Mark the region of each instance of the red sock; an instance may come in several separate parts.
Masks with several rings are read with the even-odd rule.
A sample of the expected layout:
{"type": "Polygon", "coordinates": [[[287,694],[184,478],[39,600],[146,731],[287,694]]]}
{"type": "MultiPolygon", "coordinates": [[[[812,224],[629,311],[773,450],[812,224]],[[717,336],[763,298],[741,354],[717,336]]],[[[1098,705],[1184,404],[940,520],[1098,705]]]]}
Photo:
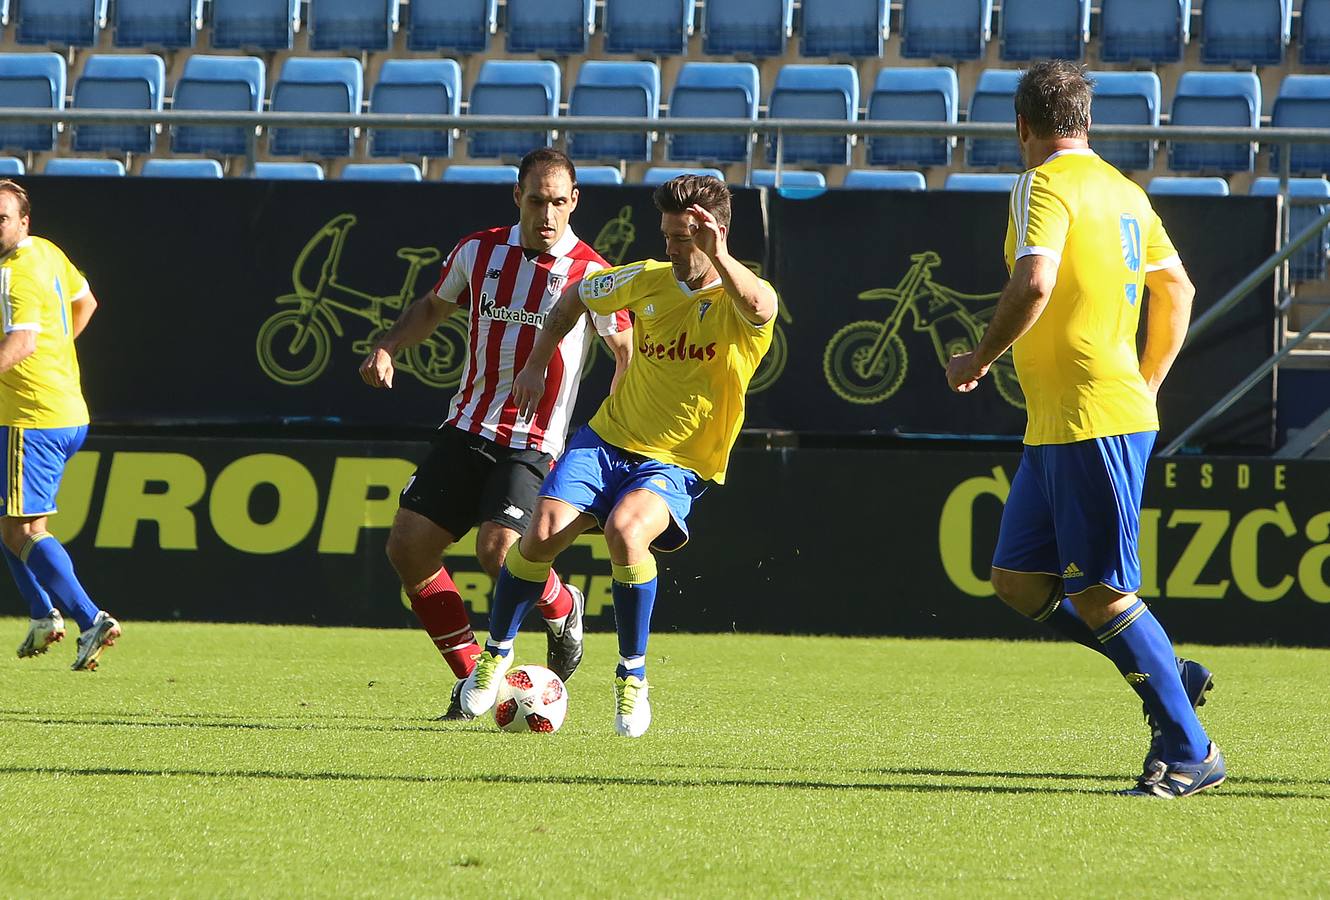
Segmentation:
{"type": "Polygon", "coordinates": [[[541,596],[535,605],[545,619],[557,619],[567,616],[572,608],[573,602],[572,595],[553,570],[551,570],[541,596]]]}
{"type": "Polygon", "coordinates": [[[413,611],[456,677],[465,679],[474,666],[474,658],[480,651],[469,622],[468,614],[455,584],[445,569],[441,568],[430,581],[416,593],[409,594],[413,611]]]}

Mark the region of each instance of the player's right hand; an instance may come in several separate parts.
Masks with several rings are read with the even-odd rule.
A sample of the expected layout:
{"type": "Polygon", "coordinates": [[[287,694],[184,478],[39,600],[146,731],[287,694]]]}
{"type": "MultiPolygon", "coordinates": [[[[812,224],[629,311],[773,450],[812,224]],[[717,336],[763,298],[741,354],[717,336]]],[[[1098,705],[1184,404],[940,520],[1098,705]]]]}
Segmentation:
{"type": "Polygon", "coordinates": [[[364,382],[371,387],[380,388],[391,388],[394,374],[394,365],[392,357],[386,350],[376,347],[369,354],[360,367],[360,374],[364,382]]]}
{"type": "Polygon", "coordinates": [[[513,402],[523,420],[530,419],[536,412],[540,401],[545,391],[545,371],[537,371],[527,364],[517,375],[514,380],[512,392],[513,402]]]}

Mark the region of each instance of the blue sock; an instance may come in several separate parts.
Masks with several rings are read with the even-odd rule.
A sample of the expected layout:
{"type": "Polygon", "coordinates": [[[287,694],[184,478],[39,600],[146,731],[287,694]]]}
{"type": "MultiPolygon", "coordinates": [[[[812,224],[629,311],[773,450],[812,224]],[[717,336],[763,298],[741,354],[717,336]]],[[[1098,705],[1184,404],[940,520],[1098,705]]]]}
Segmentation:
{"type": "Polygon", "coordinates": [[[1071,604],[1065,601],[1062,591],[1063,583],[1059,580],[1042,609],[1032,617],[1036,621],[1047,625],[1067,638],[1099,653],[1104,654],[1104,648],[1096,638],[1094,631],[1082,620],[1071,604]]]}
{"type": "Polygon", "coordinates": [[[99,610],[76,577],[72,561],[64,547],[54,536],[47,533],[37,533],[30,538],[22,560],[35,578],[36,582],[72,616],[83,631],[90,629],[99,610]]]}
{"type": "Polygon", "coordinates": [[[620,661],[616,669],[616,676],[622,679],[632,675],[645,680],[645,660],[651,620],[657,589],[656,564],[653,558],[648,561],[629,566],[612,565],[613,580],[612,591],[620,657],[620,661]]]}
{"type": "Polygon", "coordinates": [[[553,562],[526,561],[515,544],[508,552],[494,590],[490,612],[489,634],[484,649],[502,656],[509,656],[522,621],[541,597],[553,562]]]}
{"type": "Polygon", "coordinates": [[[30,618],[37,619],[45,617],[54,607],[48,594],[37,581],[29,568],[6,546],[0,545],[3,549],[4,555],[19,592],[28,603],[30,612],[30,618]]]}
{"type": "Polygon", "coordinates": [[[1197,717],[1180,679],[1173,647],[1163,628],[1139,598],[1133,606],[1097,630],[1095,634],[1107,655],[1131,685],[1160,726],[1163,735],[1165,761],[1175,763],[1201,761],[1209,752],[1209,739],[1197,717]]]}

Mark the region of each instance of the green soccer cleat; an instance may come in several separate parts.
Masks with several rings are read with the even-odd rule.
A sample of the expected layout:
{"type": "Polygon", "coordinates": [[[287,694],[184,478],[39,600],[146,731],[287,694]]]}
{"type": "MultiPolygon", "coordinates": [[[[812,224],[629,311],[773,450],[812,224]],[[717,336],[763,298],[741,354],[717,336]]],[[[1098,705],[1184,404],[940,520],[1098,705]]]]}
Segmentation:
{"type": "Polygon", "coordinates": [[[1167,763],[1159,759],[1152,760],[1134,788],[1119,792],[1127,796],[1156,797],[1166,799],[1182,798],[1219,785],[1226,779],[1224,757],[1212,741],[1207,757],[1199,763],[1167,763]]]}
{"type": "Polygon", "coordinates": [[[508,669],[511,665],[511,655],[503,656],[486,650],[477,655],[475,667],[463,683],[460,698],[460,710],[472,717],[487,713],[495,704],[500,686],[508,669]]]}
{"type": "Polygon", "coordinates": [[[617,735],[627,737],[639,737],[647,731],[651,722],[651,708],[648,696],[648,685],[646,681],[631,675],[626,678],[616,678],[614,686],[615,696],[615,705],[614,728],[617,735]]]}
{"type": "Polygon", "coordinates": [[[30,627],[24,640],[20,645],[17,652],[18,658],[29,658],[45,653],[51,644],[61,641],[65,637],[66,631],[63,619],[59,611],[53,608],[46,616],[38,619],[30,619],[30,627]]]}
{"type": "Polygon", "coordinates": [[[121,635],[121,629],[118,622],[104,611],[99,611],[91,627],[77,638],[77,656],[71,668],[75,671],[93,671],[97,669],[99,656],[105,648],[112,646],[121,635]]]}

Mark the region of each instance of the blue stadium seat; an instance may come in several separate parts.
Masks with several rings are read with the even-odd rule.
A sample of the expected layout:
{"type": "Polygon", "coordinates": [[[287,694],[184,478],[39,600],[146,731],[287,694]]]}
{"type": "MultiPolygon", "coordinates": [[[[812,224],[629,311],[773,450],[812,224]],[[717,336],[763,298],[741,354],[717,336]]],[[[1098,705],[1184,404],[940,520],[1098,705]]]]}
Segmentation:
{"type": "Polygon", "coordinates": [[[1204,177],[1170,176],[1159,176],[1151,179],[1146,190],[1149,195],[1216,196],[1229,196],[1230,192],[1227,180],[1218,176],[1204,177]]]}
{"type": "MultiPolygon", "coordinates": [[[[457,61],[445,59],[389,59],[383,63],[378,80],[371,92],[369,106],[370,113],[460,115],[461,71],[457,61]]],[[[447,157],[452,156],[452,133],[447,130],[370,129],[369,155],[377,157],[394,156],[447,157]]]]}
{"type": "Polygon", "coordinates": [[[22,160],[16,157],[10,156],[0,157],[0,176],[8,177],[11,176],[20,176],[26,174],[26,168],[22,160]]]}
{"type": "Polygon", "coordinates": [[[881,57],[889,33],[888,0],[802,0],[800,32],[801,37],[800,54],[805,57],[881,57]]]}
{"type": "Polygon", "coordinates": [[[1004,173],[952,173],[947,176],[943,186],[943,190],[951,190],[1010,193],[1020,175],[1004,173]]]}
{"type": "Polygon", "coordinates": [[[793,13],[793,0],[709,0],[704,9],[703,52],[709,55],[741,55],[759,57],[780,56],[785,53],[788,39],[792,33],[793,13]]]}
{"type": "MultiPolygon", "coordinates": [[[[684,118],[717,118],[731,121],[756,120],[759,100],[759,73],[755,65],[747,63],[688,62],[681,67],[670,96],[669,116],[684,118]]],[[[681,133],[669,135],[667,154],[668,160],[704,160],[722,162],[745,161],[752,143],[746,134],[729,134],[681,133]]]]}
{"type": "MultiPolygon", "coordinates": [[[[1261,91],[1259,79],[1254,72],[1215,72],[1189,71],[1182,74],[1174,96],[1170,121],[1171,125],[1210,125],[1258,127],[1261,109],[1261,91]]],[[[1250,143],[1230,144],[1169,142],[1169,168],[1174,171],[1197,171],[1206,170],[1227,173],[1252,170],[1254,166],[1254,145],[1250,143]]]]}
{"type": "Polygon", "coordinates": [[[1083,58],[1090,31],[1090,0],[1003,0],[1000,15],[1000,57],[1008,61],[1022,61],[1049,58],[1076,60],[1083,58]]]}
{"type": "Polygon", "coordinates": [[[491,36],[497,29],[498,0],[410,0],[408,5],[407,48],[413,51],[449,50],[464,53],[483,53],[488,50],[491,36]]]}
{"type": "MultiPolygon", "coordinates": [[[[867,106],[867,119],[873,121],[931,121],[953,123],[957,122],[958,100],[958,82],[955,70],[950,68],[909,67],[884,69],[879,72],[867,106]]],[[[888,137],[869,137],[867,158],[870,165],[893,165],[904,164],[924,166],[950,165],[954,138],[888,137]]]]}
{"type": "MultiPolygon", "coordinates": [[[[1311,199],[1323,201],[1319,203],[1307,203],[1291,202],[1290,207],[1290,235],[1295,236],[1305,229],[1330,208],[1330,182],[1323,178],[1296,178],[1289,181],[1289,195],[1292,200],[1311,199]]],[[[1318,238],[1314,238],[1293,254],[1290,263],[1292,277],[1299,281],[1321,280],[1327,275],[1327,256],[1330,252],[1330,227],[1326,227],[1318,238]]],[[[1250,193],[1255,196],[1273,196],[1279,194],[1279,179],[1272,177],[1256,178],[1251,186],[1250,193]]]]}
{"type": "Polygon", "coordinates": [[[203,26],[203,0],[117,0],[114,6],[114,44],[119,47],[159,47],[171,49],[194,47],[197,33],[203,26]]]}
{"type": "MultiPolygon", "coordinates": [[[[775,119],[799,119],[856,121],[858,117],[859,82],[856,69],[850,65],[794,65],[781,67],[768,102],[768,117],[775,119]]],[[[794,134],[786,134],[783,138],[783,158],[786,163],[801,162],[848,165],[850,161],[851,143],[847,136],[794,134]]],[[[776,136],[769,137],[768,161],[775,162],[777,154],[776,136]]]]}
{"type": "MultiPolygon", "coordinates": [[[[792,170],[786,169],[781,172],[781,186],[785,188],[807,188],[825,189],[827,185],[825,176],[820,171],[798,170],[792,170]]],[[[752,170],[751,177],[751,185],[757,187],[777,187],[777,174],[775,170],[769,169],[752,170]]]]}
{"type": "Polygon", "coordinates": [[[719,169],[708,167],[661,167],[649,167],[644,174],[641,183],[647,186],[657,186],[681,175],[690,174],[711,176],[724,181],[725,177],[723,172],[719,169]]]}
{"type": "MultiPolygon", "coordinates": [[[[212,110],[261,112],[265,92],[265,67],[261,58],[249,56],[216,56],[193,54],[186,59],[184,70],[173,94],[173,110],[212,110]]],[[[226,126],[177,126],[173,129],[172,148],[174,152],[203,153],[238,155],[246,153],[250,129],[226,126]]]]}
{"type": "Polygon", "coordinates": [[[317,0],[310,4],[309,21],[309,44],[311,50],[340,50],[363,51],[388,50],[392,48],[393,38],[399,27],[399,0],[317,0]]]}
{"type": "Polygon", "coordinates": [[[351,163],[344,166],[339,178],[344,181],[372,181],[419,182],[423,180],[420,167],[413,163],[351,163]]]}
{"type": "Polygon", "coordinates": [[[607,0],[604,13],[604,50],[609,53],[644,53],[660,55],[681,55],[687,52],[688,40],[694,29],[694,0],[607,0]]]}
{"type": "Polygon", "coordinates": [[[841,187],[847,189],[888,190],[922,191],[927,189],[926,181],[922,173],[915,171],[889,171],[856,169],[848,172],[843,181],[841,187]]]}
{"type": "Polygon", "coordinates": [[[506,0],[506,48],[509,53],[530,52],[541,52],[565,55],[586,53],[594,21],[594,6],[592,0],[506,0]]]}
{"type": "Polygon", "coordinates": [[[324,169],[320,164],[311,162],[258,162],[254,164],[253,178],[268,180],[297,180],[301,181],[310,180],[321,181],[325,179],[324,169]]]}
{"type": "Polygon", "coordinates": [[[454,164],[444,170],[441,181],[452,183],[487,183],[516,184],[519,172],[518,166],[510,165],[472,165],[454,164]]]}
{"type": "MultiPolygon", "coordinates": [[[[30,53],[0,53],[0,92],[5,106],[48,109],[63,109],[65,105],[66,65],[64,57],[51,51],[30,53]]],[[[55,148],[57,139],[56,125],[40,125],[14,124],[0,121],[0,149],[28,151],[48,151],[55,148]]]]}
{"type": "Polygon", "coordinates": [[[221,49],[248,48],[266,50],[290,49],[293,45],[295,32],[298,27],[300,0],[211,0],[211,24],[210,43],[212,48],[221,49]]]}
{"type": "Polygon", "coordinates": [[[16,41],[20,44],[79,46],[96,46],[101,30],[107,26],[108,0],[28,0],[18,5],[16,41]]]}
{"type": "MultiPolygon", "coordinates": [[[[1154,72],[1103,71],[1087,73],[1094,83],[1091,113],[1092,126],[1109,124],[1128,125],[1159,125],[1161,108],[1161,90],[1159,78],[1154,72]]],[[[1091,132],[1092,146],[1101,157],[1121,170],[1149,170],[1154,166],[1155,141],[1096,140],[1091,132]]]]}
{"type": "MultiPolygon", "coordinates": [[[[980,75],[969,107],[968,120],[972,122],[997,122],[1010,124],[1014,135],[1015,127],[1014,96],[1022,72],[1015,70],[986,69],[980,75]]],[[[967,139],[967,164],[973,166],[996,166],[1023,169],[1024,165],[1016,138],[1007,139],[967,139]]]]}
{"type": "MultiPolygon", "coordinates": [[[[1276,127],[1326,128],[1330,123],[1330,75],[1289,75],[1282,81],[1273,107],[1271,124],[1276,127]]],[[[1330,171],[1330,141],[1324,144],[1292,144],[1290,162],[1291,172],[1300,175],[1320,175],[1330,171]]],[[[1282,149],[1278,144],[1271,147],[1271,171],[1279,171],[1282,149]]]]}
{"type": "Polygon", "coordinates": [[[1330,0],[1302,0],[1299,41],[1300,49],[1300,63],[1305,66],[1323,66],[1330,65],[1330,0]]]}
{"type": "Polygon", "coordinates": [[[1205,0],[1202,9],[1202,36],[1201,59],[1203,63],[1225,65],[1265,65],[1281,63],[1290,37],[1292,0],[1205,0]]]}
{"type": "Polygon", "coordinates": [[[941,58],[959,60],[982,59],[991,34],[992,0],[904,0],[901,16],[901,55],[906,58],[941,58]]]}
{"type": "Polygon", "coordinates": [[[622,172],[618,167],[606,165],[577,166],[577,182],[579,186],[584,185],[602,186],[609,185],[621,185],[624,181],[622,172]]]}
{"type": "MultiPolygon", "coordinates": [[[[89,56],[73,91],[73,108],[137,110],[162,110],[165,84],[165,66],[162,57],[150,54],[104,54],[89,56]]],[[[151,152],[155,145],[155,130],[150,126],[124,125],[80,125],[74,127],[72,146],[76,152],[88,151],[151,152]]]]}
{"type": "MultiPolygon", "coordinates": [[[[655,63],[645,61],[627,62],[591,60],[583,63],[579,70],[577,81],[570,95],[568,110],[569,116],[634,117],[657,118],[660,90],[660,73],[655,63]]],[[[570,122],[568,140],[569,156],[574,159],[618,159],[647,161],[651,159],[652,135],[649,131],[623,132],[575,132],[570,122]]]]}
{"type": "Polygon", "coordinates": [[[220,162],[212,159],[169,159],[153,158],[145,161],[140,172],[141,176],[150,177],[208,179],[223,179],[223,170],[220,162]]]}
{"type": "Polygon", "coordinates": [[[43,171],[44,175],[112,177],[123,176],[127,173],[124,164],[118,160],[69,157],[55,157],[48,160],[43,171]]]}
{"type": "Polygon", "coordinates": [[[1099,56],[1103,62],[1142,61],[1156,63],[1180,61],[1190,36],[1191,0],[1101,0],[1099,56]]]}
{"type": "MultiPolygon", "coordinates": [[[[363,94],[363,71],[359,59],[288,57],[272,89],[270,107],[272,111],[360,113],[363,94]]],[[[353,150],[353,129],[321,128],[273,128],[270,132],[270,152],[275,155],[313,155],[325,157],[351,157],[353,150]]]]}
{"type": "MultiPolygon", "coordinates": [[[[554,61],[489,60],[484,63],[471,89],[469,113],[473,115],[557,116],[561,90],[561,71],[554,61]]],[[[469,155],[474,158],[487,157],[521,157],[534,147],[551,145],[553,141],[553,132],[471,131],[469,135],[469,155]]]]}

